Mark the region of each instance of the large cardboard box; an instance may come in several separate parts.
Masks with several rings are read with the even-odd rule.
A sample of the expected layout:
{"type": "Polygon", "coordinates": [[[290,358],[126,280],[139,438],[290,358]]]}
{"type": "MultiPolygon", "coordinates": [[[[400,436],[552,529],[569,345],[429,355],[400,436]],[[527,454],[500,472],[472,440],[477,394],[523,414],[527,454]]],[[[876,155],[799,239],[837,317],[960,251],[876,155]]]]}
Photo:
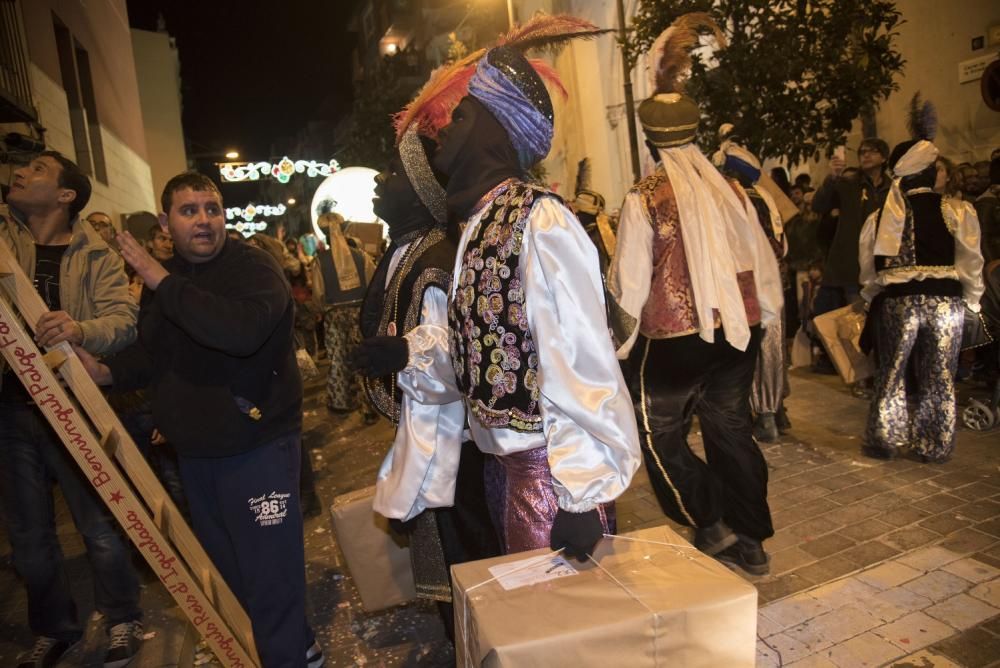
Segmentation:
{"type": "Polygon", "coordinates": [[[754,666],[756,641],[757,589],[716,561],[699,552],[665,525],[602,540],[595,551],[596,564],[569,561],[573,575],[545,549],[452,566],[452,576],[455,598],[456,663],[460,667],[476,666],[529,668],[647,666],[754,666]],[[525,580],[531,572],[539,578],[557,577],[507,590],[510,582],[495,579],[496,567],[530,558],[535,561],[509,577],[525,580]]]}
{"type": "Polygon", "coordinates": [[[375,487],[371,486],[335,498],[331,511],[338,543],[345,557],[348,569],[360,594],[365,611],[372,612],[413,600],[416,595],[410,559],[410,550],[389,529],[388,520],[373,510],[375,487]]]}
{"type": "Polygon", "coordinates": [[[861,352],[859,344],[860,336],[864,326],[865,315],[860,304],[853,304],[814,317],[814,326],[842,380],[849,385],[874,375],[875,367],[870,357],[861,352]]]}

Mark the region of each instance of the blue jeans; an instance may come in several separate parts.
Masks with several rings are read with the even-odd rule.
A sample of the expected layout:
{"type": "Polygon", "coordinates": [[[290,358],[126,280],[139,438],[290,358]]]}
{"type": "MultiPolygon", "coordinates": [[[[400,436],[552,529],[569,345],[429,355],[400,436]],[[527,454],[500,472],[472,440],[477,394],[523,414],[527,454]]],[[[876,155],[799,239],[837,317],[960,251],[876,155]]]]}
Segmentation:
{"type": "Polygon", "coordinates": [[[261,445],[247,452],[226,457],[206,458],[179,456],[180,472],[196,535],[215,565],[250,617],[256,644],[262,664],[268,668],[301,668],[305,663],[306,648],[313,638],[305,620],[305,564],[303,526],[299,500],[300,432],[296,431],[261,445]]]}
{"type": "Polygon", "coordinates": [[[33,634],[74,641],[83,633],[63,565],[63,557],[56,532],[54,507],[51,486],[53,479],[59,484],[78,531],[83,537],[93,574],[96,607],[112,625],[141,618],[138,578],[131,561],[129,551],[110,514],[62,443],[36,407],[26,403],[0,403],[0,485],[7,515],[15,568],[26,584],[29,607],[29,624],[33,634]]]}

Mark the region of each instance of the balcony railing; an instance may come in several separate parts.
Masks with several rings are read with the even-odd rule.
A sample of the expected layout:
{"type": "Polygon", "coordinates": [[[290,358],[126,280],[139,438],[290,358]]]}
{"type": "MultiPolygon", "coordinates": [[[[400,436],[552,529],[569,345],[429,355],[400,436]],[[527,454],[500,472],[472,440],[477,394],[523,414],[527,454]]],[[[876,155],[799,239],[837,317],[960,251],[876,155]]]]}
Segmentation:
{"type": "Polygon", "coordinates": [[[27,52],[23,32],[18,0],[0,0],[0,122],[32,122],[38,119],[32,100],[29,76],[27,52]]]}

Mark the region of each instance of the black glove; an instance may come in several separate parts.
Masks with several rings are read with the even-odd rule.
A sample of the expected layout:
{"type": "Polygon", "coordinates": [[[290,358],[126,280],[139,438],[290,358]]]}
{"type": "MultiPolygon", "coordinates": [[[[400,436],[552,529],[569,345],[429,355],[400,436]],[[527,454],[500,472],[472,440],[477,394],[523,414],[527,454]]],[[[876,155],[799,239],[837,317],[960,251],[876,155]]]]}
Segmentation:
{"type": "Polygon", "coordinates": [[[368,377],[375,378],[382,377],[402,370],[406,367],[409,357],[408,342],[404,337],[396,336],[376,336],[363,340],[353,353],[350,362],[352,368],[368,377]]]}
{"type": "Polygon", "coordinates": [[[409,535],[415,530],[417,517],[415,517],[405,521],[395,518],[388,518],[389,525],[392,531],[400,535],[409,535]]]}
{"type": "Polygon", "coordinates": [[[580,561],[585,561],[603,535],[604,529],[597,509],[581,513],[570,512],[559,509],[554,520],[550,536],[550,545],[553,550],[565,548],[564,552],[567,556],[575,558],[580,561]]]}

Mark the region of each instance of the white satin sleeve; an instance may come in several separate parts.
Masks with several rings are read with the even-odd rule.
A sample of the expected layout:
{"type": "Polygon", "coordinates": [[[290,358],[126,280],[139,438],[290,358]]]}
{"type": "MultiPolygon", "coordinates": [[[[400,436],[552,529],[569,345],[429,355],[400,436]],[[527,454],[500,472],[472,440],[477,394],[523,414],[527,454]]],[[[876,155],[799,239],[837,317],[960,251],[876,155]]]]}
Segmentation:
{"type": "Polygon", "coordinates": [[[985,285],[983,276],[984,260],[981,253],[980,236],[981,232],[977,214],[970,202],[960,202],[955,205],[946,204],[954,213],[956,218],[955,241],[955,265],[958,276],[963,288],[963,299],[973,311],[980,312],[980,300],[985,290],[985,285]]]}
{"type": "Polygon", "coordinates": [[[617,359],[626,359],[638,337],[641,314],[649,295],[653,266],[653,229],[639,193],[629,191],[624,201],[620,215],[616,249],[608,271],[608,292],[622,313],[612,315],[628,322],[616,324],[616,336],[620,338],[617,354],[617,359]]]}
{"type": "Polygon", "coordinates": [[[572,213],[554,198],[544,197],[534,204],[524,237],[521,261],[526,297],[528,322],[538,356],[538,380],[540,391],[540,406],[549,462],[559,507],[570,512],[584,512],[618,497],[629,485],[640,460],[638,434],[632,403],[618,364],[608,328],[597,251],[572,213]]]}
{"type": "Polygon", "coordinates": [[[877,274],[874,262],[874,247],[875,243],[878,211],[869,215],[862,228],[859,239],[859,282],[861,286],[860,293],[865,302],[870,304],[873,299],[882,290],[882,286],[877,282],[877,274]]]}
{"type": "Polygon", "coordinates": [[[465,404],[457,389],[448,346],[447,295],[441,290],[432,286],[425,291],[422,303],[420,324],[406,335],[411,350],[408,367],[397,375],[397,387],[402,391],[400,420],[393,443],[381,466],[377,477],[374,509],[385,517],[409,520],[428,508],[453,506],[454,494],[465,421],[465,404]]]}

